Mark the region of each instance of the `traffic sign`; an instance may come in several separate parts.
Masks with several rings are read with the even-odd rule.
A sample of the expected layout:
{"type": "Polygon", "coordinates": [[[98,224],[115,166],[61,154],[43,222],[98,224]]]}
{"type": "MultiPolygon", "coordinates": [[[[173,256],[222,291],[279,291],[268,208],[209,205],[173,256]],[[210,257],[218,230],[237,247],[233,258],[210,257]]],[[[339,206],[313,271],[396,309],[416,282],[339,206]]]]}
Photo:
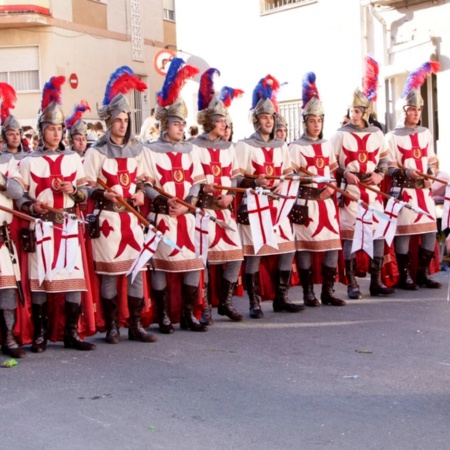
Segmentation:
{"type": "Polygon", "coordinates": [[[172,60],[177,55],[173,51],[166,49],[162,49],[157,52],[154,58],[154,67],[158,74],[165,76],[172,60]]]}
{"type": "Polygon", "coordinates": [[[69,83],[72,88],[75,89],[78,87],[78,78],[77,74],[73,73],[72,73],[69,78],[69,83]]]}

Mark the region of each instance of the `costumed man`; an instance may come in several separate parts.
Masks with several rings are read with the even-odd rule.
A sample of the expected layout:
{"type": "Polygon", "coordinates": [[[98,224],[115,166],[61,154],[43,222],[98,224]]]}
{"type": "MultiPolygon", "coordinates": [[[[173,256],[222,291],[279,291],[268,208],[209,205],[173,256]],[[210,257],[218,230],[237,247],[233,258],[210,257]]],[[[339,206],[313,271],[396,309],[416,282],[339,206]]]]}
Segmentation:
{"type": "MultiPolygon", "coordinates": [[[[14,328],[17,321],[17,291],[21,282],[17,275],[17,270],[20,271],[15,244],[10,237],[10,225],[13,219],[13,214],[4,211],[0,211],[0,291],[0,328],[2,337],[1,348],[3,353],[14,358],[25,358],[25,353],[19,344],[15,335],[14,328]]],[[[0,205],[11,210],[14,208],[13,200],[21,198],[24,192],[24,183],[19,173],[16,160],[11,157],[13,153],[7,151],[0,154],[0,205]]],[[[1,123],[11,127],[8,131],[15,131],[11,137],[20,136],[20,126],[16,125],[9,113],[9,109],[14,107],[15,101],[15,93],[13,88],[6,83],[0,83],[0,96],[2,100],[0,117],[1,123]]],[[[12,143],[14,139],[7,140],[2,127],[2,132],[7,146],[12,143]]]]}
{"type": "Polygon", "coordinates": [[[211,308],[211,296],[208,291],[213,289],[218,292],[219,302],[217,311],[219,315],[226,316],[234,321],[243,321],[243,316],[236,311],[232,301],[234,290],[237,283],[243,258],[242,246],[237,225],[231,210],[235,197],[235,192],[224,189],[214,188],[214,184],[226,187],[236,187],[239,171],[233,144],[227,140],[222,140],[227,126],[226,116],[228,112],[223,102],[215,96],[213,81],[214,74],[219,74],[218,69],[210,68],[201,76],[198,98],[198,111],[197,122],[202,125],[204,133],[191,142],[199,148],[199,158],[207,181],[202,187],[197,205],[219,220],[226,223],[232,230],[223,228],[214,221],[209,221],[208,246],[208,266],[225,264],[225,268],[221,279],[212,287],[209,282],[207,269],[204,273],[204,295],[206,304],[200,322],[208,325],[212,323],[211,308]]]}
{"type": "Polygon", "coordinates": [[[225,141],[233,142],[233,123],[232,118],[229,112],[229,108],[231,104],[234,99],[240,97],[244,93],[242,90],[233,88],[228,86],[223,86],[219,93],[219,98],[224,104],[226,108],[227,113],[226,114],[226,126],[225,131],[221,139],[225,141]]]}
{"type": "Polygon", "coordinates": [[[91,111],[89,105],[87,101],[82,100],[79,105],[76,106],[71,116],[66,120],[66,124],[67,136],[70,148],[79,155],[84,161],[84,154],[87,148],[87,125],[82,119],[83,114],[87,111],[91,111]]]}
{"type": "MultiPolygon", "coordinates": [[[[299,271],[305,306],[316,307],[321,304],[315,296],[314,291],[312,264],[312,253],[323,252],[321,301],[323,305],[343,306],[347,303],[336,296],[333,289],[338,261],[338,252],[342,249],[333,188],[322,184],[306,182],[300,185],[297,202],[293,207],[290,217],[295,231],[297,246],[296,260],[299,271]]],[[[324,111],[315,82],[316,78],[315,73],[309,72],[304,77],[302,85],[302,112],[304,132],[301,138],[291,143],[289,149],[293,166],[299,175],[305,175],[301,168],[306,169],[309,174],[328,178],[333,175],[337,167],[336,157],[331,143],[323,138],[324,111]]]]}
{"type": "Polygon", "coordinates": [[[22,143],[22,129],[18,120],[13,115],[9,114],[9,109],[14,108],[16,100],[16,93],[13,87],[7,83],[0,83],[0,90],[2,97],[2,125],[1,132],[4,143],[2,147],[1,152],[18,161],[20,160],[28,154],[28,149],[25,148],[22,143]],[[8,110],[8,114],[4,113],[8,110]]]}
{"type": "Polygon", "coordinates": [[[399,211],[395,241],[395,251],[400,274],[398,286],[403,289],[416,291],[419,287],[440,288],[441,284],[431,277],[429,271],[429,265],[434,256],[437,229],[436,220],[435,204],[430,191],[432,181],[424,177],[419,173],[435,174],[437,159],[434,150],[433,139],[430,131],[425,127],[421,126],[421,116],[424,102],[419,90],[429,74],[439,71],[439,62],[429,61],[409,74],[405,84],[402,96],[404,100],[403,110],[405,115],[400,124],[392,131],[387,134],[386,140],[389,151],[389,173],[392,177],[393,189],[397,191],[398,198],[406,202],[418,206],[428,214],[418,214],[408,208],[403,208],[399,211]],[[418,251],[419,255],[418,266],[415,282],[411,276],[411,266],[409,250],[411,235],[421,235],[421,243],[418,251]]]}
{"type": "MultiPolygon", "coordinates": [[[[97,108],[99,118],[105,121],[107,130],[85,154],[84,166],[89,185],[89,197],[96,202],[94,213],[98,221],[95,232],[91,234],[95,274],[101,275],[101,299],[106,329],[106,342],[110,344],[118,344],[120,340],[118,277],[126,275],[140,253],[144,240],[144,231],[137,217],[118,201],[119,197],[135,207],[142,206],[144,202],[144,191],[138,188],[138,184],[145,179],[143,161],[143,147],[139,140],[132,136],[131,109],[124,94],[133,89],[144,91],[147,87],[134,73],[130,67],[122,66],[112,73],[106,87],[102,106],[97,108]],[[111,189],[107,190],[98,187],[97,180],[100,180],[111,189]]],[[[156,336],[145,331],[141,321],[142,312],[144,307],[144,289],[142,276],[137,276],[132,283],[132,274],[127,276],[127,304],[129,313],[128,326],[128,339],[143,342],[156,342],[156,336]]]]}
{"type": "Polygon", "coordinates": [[[65,293],[65,316],[64,347],[80,350],[95,350],[95,345],[82,340],[78,333],[78,326],[81,310],[81,292],[86,290],[86,283],[79,237],[79,221],[76,215],[76,206],[85,200],[87,183],[81,160],[77,154],[65,148],[62,143],[65,122],[61,104],[61,88],[66,79],[62,76],[51,78],[44,87],[38,125],[40,136],[40,147],[20,162],[19,170],[24,181],[26,194],[20,199],[16,201],[19,209],[40,219],[36,222],[31,223],[30,227],[36,235],[36,250],[28,254],[29,279],[31,293],[34,336],[31,350],[36,353],[46,351],[48,327],[48,307],[47,294],[58,293],[65,293]]]}
{"type": "MultiPolygon", "coordinates": [[[[275,138],[274,129],[277,112],[275,94],[279,87],[279,83],[273,76],[268,75],[262,79],[254,89],[251,114],[253,124],[255,131],[248,139],[238,141],[235,146],[239,167],[245,177],[242,181],[241,187],[249,188],[262,187],[271,189],[275,195],[281,192],[282,184],[279,180],[266,178],[265,175],[280,176],[292,174],[293,170],[287,144],[283,141],[275,138]]],[[[291,312],[298,312],[304,309],[303,305],[294,304],[288,297],[293,259],[295,254],[295,245],[293,232],[287,215],[277,220],[279,202],[277,198],[269,197],[268,201],[275,234],[273,241],[276,247],[265,242],[260,249],[255,252],[254,239],[249,221],[244,218],[238,219],[242,238],[245,261],[245,282],[250,304],[250,317],[256,319],[262,318],[260,282],[260,265],[261,257],[274,255],[278,256],[278,269],[275,275],[276,293],[273,302],[273,308],[274,312],[286,311],[291,312]]],[[[246,194],[243,199],[243,205],[247,203],[246,194]]]]}
{"type": "MultiPolygon", "coordinates": [[[[331,140],[332,145],[335,151],[339,167],[337,174],[342,177],[341,187],[355,198],[361,200],[380,212],[384,211],[382,197],[378,194],[361,186],[360,182],[379,190],[378,186],[384,178],[387,168],[387,159],[388,153],[385,147],[383,133],[378,127],[369,125],[370,103],[373,99],[373,93],[367,96],[359,89],[355,89],[350,109],[350,122],[339,128],[331,140]]],[[[355,254],[352,250],[356,220],[358,213],[358,203],[342,196],[339,207],[341,233],[345,261],[346,275],[348,283],[347,290],[350,299],[358,299],[362,297],[356,278],[355,254]]],[[[373,249],[364,249],[374,253],[370,261],[370,272],[371,278],[369,291],[372,296],[393,294],[394,290],[385,286],[381,280],[381,269],[383,264],[384,250],[384,239],[375,239],[373,243],[373,249]]],[[[372,234],[376,231],[377,222],[373,221],[372,234]]]]}
{"type": "Polygon", "coordinates": [[[276,118],[275,127],[275,136],[276,138],[286,142],[287,140],[287,136],[288,132],[287,125],[288,127],[285,117],[280,114],[277,114],[276,118]]]}
{"type": "Polygon", "coordinates": [[[147,196],[152,200],[150,219],[153,224],[180,248],[175,249],[166,245],[159,245],[151,261],[153,268],[151,274],[152,296],[157,305],[159,322],[159,332],[166,334],[173,333],[174,329],[170,318],[169,304],[175,301],[169,297],[166,274],[183,272],[180,328],[198,332],[207,331],[207,326],[200,323],[194,314],[194,307],[198,302],[201,271],[205,268],[200,252],[196,252],[196,237],[202,241],[201,237],[196,236],[196,219],[187,206],[177,201],[177,199],[193,205],[197,202],[201,183],[205,183],[205,177],[198,157],[200,150],[190,142],[183,141],[187,109],[183,99],[178,96],[187,79],[192,78],[198,73],[198,69],[187,64],[180,58],[174,58],[171,63],[162,88],[158,95],[158,105],[156,109],[156,117],[160,124],[161,135],[157,141],[145,144],[144,158],[149,176],[146,191],[147,196]]]}

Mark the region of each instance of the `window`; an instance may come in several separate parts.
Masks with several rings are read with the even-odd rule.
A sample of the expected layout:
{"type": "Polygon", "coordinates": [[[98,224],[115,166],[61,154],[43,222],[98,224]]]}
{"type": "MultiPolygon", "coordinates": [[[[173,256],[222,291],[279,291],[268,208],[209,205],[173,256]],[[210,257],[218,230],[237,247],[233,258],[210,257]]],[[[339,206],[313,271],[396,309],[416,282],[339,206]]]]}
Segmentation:
{"type": "Polygon", "coordinates": [[[287,142],[291,142],[297,139],[301,136],[301,131],[300,124],[302,120],[301,115],[301,101],[292,101],[290,102],[284,102],[279,104],[279,113],[286,119],[287,125],[287,142]]]}
{"type": "Polygon", "coordinates": [[[174,0],[163,0],[163,18],[164,20],[175,21],[175,9],[174,0]]]}
{"type": "Polygon", "coordinates": [[[39,72],[39,49],[36,45],[29,47],[0,47],[0,81],[9,83],[18,92],[40,91],[39,72]]]}
{"type": "Polygon", "coordinates": [[[315,3],[319,0],[263,0],[261,3],[261,14],[275,12],[300,6],[304,6],[313,3],[315,3]]]}

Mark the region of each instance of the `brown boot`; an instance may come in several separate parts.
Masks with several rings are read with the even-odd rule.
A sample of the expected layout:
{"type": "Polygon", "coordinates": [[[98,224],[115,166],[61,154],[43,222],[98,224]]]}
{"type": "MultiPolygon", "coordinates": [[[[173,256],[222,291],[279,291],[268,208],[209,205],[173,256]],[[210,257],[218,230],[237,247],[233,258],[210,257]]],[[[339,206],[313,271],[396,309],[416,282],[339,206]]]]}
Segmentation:
{"type": "Polygon", "coordinates": [[[370,262],[370,268],[371,280],[369,289],[371,296],[386,295],[390,295],[396,292],[394,289],[386,287],[381,280],[381,273],[383,262],[383,257],[374,257],[370,262]]]}
{"type": "Polygon", "coordinates": [[[356,282],[355,273],[355,259],[345,260],[346,271],[346,275],[348,284],[347,289],[348,295],[350,299],[361,299],[362,297],[359,287],[358,283],[356,282]]]}
{"type": "Polygon", "coordinates": [[[128,336],[129,340],[144,342],[156,342],[158,338],[154,335],[146,332],[141,323],[141,317],[142,311],[144,304],[144,299],[136,297],[128,296],[129,321],[128,336]]]}
{"type": "Polygon", "coordinates": [[[397,285],[400,289],[409,290],[418,290],[419,288],[412,278],[410,272],[410,254],[396,254],[396,256],[399,272],[399,281],[397,285]]]}
{"type": "Polygon", "coordinates": [[[213,324],[212,311],[211,299],[210,297],[208,287],[209,289],[209,283],[204,283],[203,289],[204,295],[205,308],[204,308],[202,312],[202,316],[199,321],[201,325],[208,326],[209,326],[213,324]]]}
{"type": "Polygon", "coordinates": [[[171,334],[174,332],[174,328],[171,322],[168,312],[168,298],[167,289],[165,288],[162,290],[152,290],[152,297],[155,303],[157,308],[159,328],[159,332],[163,334],[171,334]]]}
{"type": "Polygon", "coordinates": [[[247,293],[249,298],[249,305],[250,317],[254,319],[260,319],[264,317],[264,315],[260,305],[261,301],[260,293],[259,272],[252,274],[245,274],[246,284],[247,293]]]}
{"type": "Polygon", "coordinates": [[[17,341],[16,337],[14,333],[14,327],[16,323],[16,309],[11,310],[5,309],[0,311],[0,325],[3,339],[1,347],[3,354],[11,356],[13,358],[24,358],[26,354],[17,341]]]}
{"type": "Polygon", "coordinates": [[[199,288],[183,284],[182,289],[182,302],[183,302],[181,315],[180,320],[180,327],[185,330],[189,329],[196,332],[204,332],[208,330],[207,326],[201,324],[193,314],[194,305],[197,301],[198,297],[198,289],[199,288]]]}
{"type": "Polygon", "coordinates": [[[312,272],[311,268],[307,269],[299,269],[299,273],[301,284],[303,291],[303,295],[304,305],[310,307],[320,307],[321,305],[320,301],[315,297],[314,290],[314,286],[312,280],[312,272]]]}
{"type": "Polygon", "coordinates": [[[90,351],[96,348],[95,344],[93,344],[83,341],[80,337],[78,333],[78,326],[79,318],[81,310],[81,305],[74,303],[69,302],[65,301],[65,310],[66,322],[64,336],[64,348],[73,348],[77,350],[86,351],[90,351]]]}
{"type": "Polygon", "coordinates": [[[430,275],[429,270],[429,266],[434,256],[434,252],[421,247],[419,250],[419,255],[418,270],[416,276],[416,282],[418,286],[422,287],[426,287],[434,289],[438,289],[442,287],[442,284],[434,280],[430,275]]]}
{"type": "Polygon", "coordinates": [[[35,353],[40,353],[45,351],[47,343],[48,318],[48,314],[47,301],[42,304],[32,304],[32,313],[34,328],[34,333],[33,342],[31,347],[31,351],[35,353]]]}
{"type": "Polygon", "coordinates": [[[226,316],[230,319],[234,321],[243,321],[243,316],[237,312],[233,305],[232,300],[234,289],[236,283],[233,283],[223,277],[220,295],[220,302],[218,306],[218,315],[226,316]]]}
{"type": "Polygon", "coordinates": [[[106,328],[106,335],[105,339],[107,343],[112,344],[118,344],[120,341],[120,335],[118,319],[118,297],[116,296],[111,299],[101,298],[106,328]]]}
{"type": "Polygon", "coordinates": [[[283,271],[279,270],[277,276],[277,289],[276,296],[273,302],[273,311],[278,312],[285,311],[293,313],[299,312],[305,309],[304,305],[294,304],[288,297],[289,284],[291,275],[291,270],[283,271]]]}
{"type": "Polygon", "coordinates": [[[346,302],[335,295],[334,287],[334,283],[336,275],[336,269],[333,267],[329,267],[322,264],[322,275],[323,279],[322,284],[321,300],[323,305],[341,306],[345,306],[346,302]]]}

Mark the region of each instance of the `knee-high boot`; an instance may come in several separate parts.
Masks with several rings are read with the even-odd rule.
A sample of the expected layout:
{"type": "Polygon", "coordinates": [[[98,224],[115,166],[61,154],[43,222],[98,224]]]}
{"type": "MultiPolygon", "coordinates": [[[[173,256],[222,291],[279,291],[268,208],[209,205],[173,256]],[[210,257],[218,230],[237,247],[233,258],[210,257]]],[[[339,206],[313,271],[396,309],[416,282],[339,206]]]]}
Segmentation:
{"type": "Polygon", "coordinates": [[[180,327],[185,330],[189,329],[193,331],[200,332],[204,332],[208,330],[207,326],[201,324],[194,315],[193,312],[194,305],[198,298],[198,287],[191,286],[183,284],[182,289],[182,310],[180,320],[180,327]]]}
{"type": "Polygon", "coordinates": [[[32,313],[34,328],[34,335],[33,342],[31,347],[31,351],[35,353],[40,353],[45,351],[47,343],[48,323],[48,312],[47,301],[42,304],[32,304],[32,313]]]}
{"type": "Polygon", "coordinates": [[[294,304],[288,297],[289,286],[291,274],[291,270],[285,271],[279,270],[277,276],[277,285],[276,296],[273,302],[273,311],[278,312],[285,311],[295,313],[304,310],[304,305],[294,304]]]}
{"type": "Polygon", "coordinates": [[[358,283],[356,282],[355,273],[355,262],[354,258],[349,260],[345,260],[346,270],[346,275],[348,284],[347,289],[348,295],[350,299],[361,299],[362,297],[359,287],[358,283]]]}
{"type": "Polygon", "coordinates": [[[119,343],[120,339],[120,335],[118,319],[118,297],[116,296],[110,299],[101,298],[104,315],[105,322],[106,326],[106,335],[105,339],[107,343],[111,344],[115,344],[119,343]]]}
{"type": "Polygon", "coordinates": [[[396,258],[398,266],[399,272],[399,281],[397,285],[400,288],[406,290],[418,290],[419,288],[412,278],[410,271],[410,254],[396,254],[396,258]]]}
{"type": "Polygon", "coordinates": [[[168,311],[168,298],[167,289],[165,288],[162,290],[152,290],[152,296],[157,308],[159,328],[159,331],[163,334],[170,334],[174,332],[174,329],[169,316],[168,311]]]}
{"type": "Polygon", "coordinates": [[[13,358],[23,358],[26,356],[25,352],[21,347],[17,341],[16,337],[14,333],[14,327],[16,323],[16,309],[11,310],[9,309],[0,310],[0,325],[2,333],[3,341],[2,339],[1,349],[4,354],[12,357],[13,358]]]}
{"type": "Polygon", "coordinates": [[[334,289],[334,284],[336,273],[336,268],[322,265],[322,275],[323,279],[322,286],[321,298],[322,304],[326,305],[339,306],[345,306],[346,302],[336,296],[334,289]]]}
{"type": "Polygon", "coordinates": [[[255,319],[259,319],[264,317],[264,315],[260,305],[261,301],[260,293],[259,272],[251,274],[245,274],[246,284],[247,293],[249,298],[249,305],[250,317],[255,319]]]}
{"type": "Polygon", "coordinates": [[[208,326],[212,325],[213,324],[211,300],[208,289],[210,284],[205,282],[203,287],[204,297],[205,306],[202,312],[202,316],[199,321],[201,325],[208,326]]]}
{"type": "Polygon", "coordinates": [[[128,336],[129,340],[144,342],[156,342],[158,338],[154,335],[146,332],[141,323],[141,317],[142,311],[144,304],[144,299],[141,297],[136,297],[128,296],[129,321],[128,336]]]}
{"type": "Polygon", "coordinates": [[[299,269],[299,274],[302,287],[303,291],[303,295],[304,305],[310,307],[320,307],[321,304],[315,296],[314,291],[314,287],[312,279],[312,272],[311,268],[307,269],[299,269]]]}
{"type": "Polygon", "coordinates": [[[74,303],[69,302],[65,301],[65,318],[66,320],[64,336],[64,348],[73,348],[77,350],[88,351],[94,350],[97,347],[93,344],[83,341],[80,337],[78,333],[78,325],[81,309],[81,305],[74,303]]]}
{"type": "Polygon", "coordinates": [[[394,294],[395,290],[387,287],[381,282],[381,273],[383,262],[383,257],[375,257],[370,260],[370,268],[371,280],[369,289],[371,296],[386,295],[394,294]]]}
{"type": "Polygon", "coordinates": [[[220,295],[220,302],[218,306],[218,314],[229,318],[234,321],[243,321],[243,316],[237,312],[233,305],[232,300],[234,289],[236,283],[233,283],[223,277],[220,295]]]}
{"type": "Polygon", "coordinates": [[[442,284],[434,280],[430,275],[429,271],[429,267],[430,263],[434,256],[434,252],[421,247],[419,250],[419,259],[418,270],[416,276],[416,281],[417,285],[435,289],[441,288],[442,284]]]}

